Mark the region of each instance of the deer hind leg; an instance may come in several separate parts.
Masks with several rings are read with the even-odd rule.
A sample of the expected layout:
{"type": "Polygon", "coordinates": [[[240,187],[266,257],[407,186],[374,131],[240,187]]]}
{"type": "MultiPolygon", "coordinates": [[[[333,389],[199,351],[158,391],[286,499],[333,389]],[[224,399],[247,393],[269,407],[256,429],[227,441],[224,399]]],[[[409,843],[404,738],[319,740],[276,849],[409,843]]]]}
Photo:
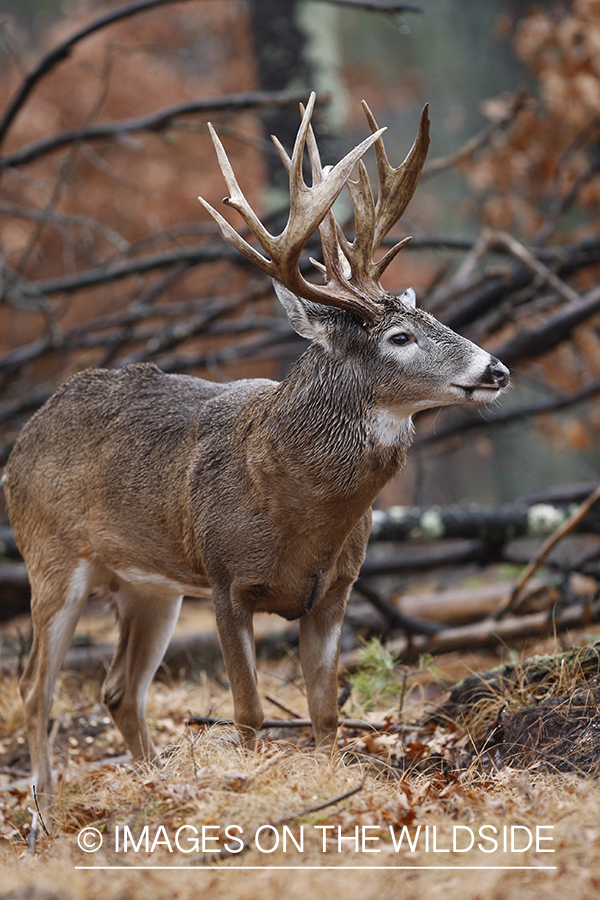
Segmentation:
{"type": "Polygon", "coordinates": [[[48,724],[55,684],[78,621],[92,586],[92,565],[85,560],[79,559],[70,567],[54,565],[46,559],[44,575],[37,579],[35,572],[30,572],[32,588],[31,607],[33,626],[33,641],[27,664],[20,681],[20,691],[24,706],[25,720],[31,759],[32,781],[38,804],[47,826],[50,827],[52,811],[52,786],[48,739],[48,724]],[[50,571],[53,577],[45,574],[50,571]]]}
{"type": "Polygon", "coordinates": [[[146,721],[146,699],[149,686],[165,653],[179,615],[182,600],[182,596],[164,595],[119,581],[119,588],[114,593],[118,614],[119,636],[116,650],[102,689],[102,698],[134,758],[154,759],[157,755],[146,721]]]}
{"type": "Polygon", "coordinates": [[[337,688],[337,673],[341,636],[346,600],[351,587],[345,587],[331,596],[324,599],[323,603],[299,619],[300,659],[306,686],[309,712],[312,723],[317,749],[329,753],[336,752],[336,743],[338,723],[337,688]]]}

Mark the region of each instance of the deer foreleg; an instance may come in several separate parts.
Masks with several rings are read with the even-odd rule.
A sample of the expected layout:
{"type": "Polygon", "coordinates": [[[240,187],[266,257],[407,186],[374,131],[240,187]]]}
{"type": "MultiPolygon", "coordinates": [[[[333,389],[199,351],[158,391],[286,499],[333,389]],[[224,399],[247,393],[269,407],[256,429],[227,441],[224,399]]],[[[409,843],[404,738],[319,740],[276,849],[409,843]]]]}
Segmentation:
{"type": "Polygon", "coordinates": [[[219,597],[215,590],[216,622],[223,656],[232,692],[234,708],[234,720],[241,739],[250,749],[256,746],[257,735],[262,725],[264,716],[258,692],[253,629],[251,612],[245,609],[241,603],[235,603],[235,596],[230,603],[228,598],[219,597]]]}
{"type": "Polygon", "coordinates": [[[341,636],[345,606],[349,588],[345,588],[331,598],[325,598],[324,602],[299,620],[300,634],[300,658],[306,685],[309,711],[317,748],[326,752],[334,750],[336,744],[338,720],[337,695],[337,673],[341,636]]]}

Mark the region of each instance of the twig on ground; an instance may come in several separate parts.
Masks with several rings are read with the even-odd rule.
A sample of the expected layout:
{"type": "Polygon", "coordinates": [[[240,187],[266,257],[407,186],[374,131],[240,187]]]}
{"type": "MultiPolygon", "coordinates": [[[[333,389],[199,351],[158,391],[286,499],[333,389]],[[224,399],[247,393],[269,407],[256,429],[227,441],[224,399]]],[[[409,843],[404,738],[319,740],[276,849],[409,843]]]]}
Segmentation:
{"type": "Polygon", "coordinates": [[[343,793],[321,803],[293,814],[281,817],[273,822],[272,824],[276,826],[298,819],[322,810],[345,800],[357,793],[364,787],[365,779],[343,793]]]}
{"type": "MultiPolygon", "coordinates": [[[[285,729],[292,728],[304,728],[311,727],[311,718],[290,718],[288,719],[264,719],[260,730],[281,728],[285,729]]],[[[235,724],[233,719],[205,716],[189,715],[184,724],[204,726],[231,726],[235,724]]],[[[382,730],[386,727],[384,722],[376,722],[372,723],[357,719],[350,719],[339,717],[338,725],[352,729],[377,731],[382,730]]]]}
{"type": "Polygon", "coordinates": [[[274,695],[274,694],[267,692],[264,697],[271,703],[290,715],[294,718],[299,719],[303,718],[302,714],[284,701],[274,695]]]}

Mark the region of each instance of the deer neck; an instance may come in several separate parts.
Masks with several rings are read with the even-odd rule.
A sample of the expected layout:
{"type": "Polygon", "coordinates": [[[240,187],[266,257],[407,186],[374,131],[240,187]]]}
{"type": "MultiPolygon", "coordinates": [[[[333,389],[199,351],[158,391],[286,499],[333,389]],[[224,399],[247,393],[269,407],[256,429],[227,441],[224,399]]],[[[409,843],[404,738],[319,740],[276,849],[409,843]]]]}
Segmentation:
{"type": "Polygon", "coordinates": [[[270,399],[269,415],[261,424],[261,435],[267,446],[266,473],[273,467],[279,480],[287,481],[290,493],[297,487],[303,491],[304,501],[330,505],[338,510],[341,499],[345,508],[361,514],[369,508],[382,488],[403,466],[412,437],[410,419],[393,422],[376,409],[367,374],[350,360],[332,357],[317,344],[312,344],[297,362],[288,376],[278,385],[270,399]]]}

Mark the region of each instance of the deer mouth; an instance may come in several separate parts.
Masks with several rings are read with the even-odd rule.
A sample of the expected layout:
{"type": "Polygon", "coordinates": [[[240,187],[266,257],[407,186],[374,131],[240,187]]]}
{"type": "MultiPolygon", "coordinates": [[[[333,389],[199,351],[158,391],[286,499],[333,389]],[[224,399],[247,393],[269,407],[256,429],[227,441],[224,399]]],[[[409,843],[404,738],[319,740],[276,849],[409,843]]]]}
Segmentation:
{"type": "Polygon", "coordinates": [[[453,383],[452,387],[456,388],[462,391],[470,398],[472,398],[475,392],[482,391],[487,394],[497,394],[501,389],[499,384],[486,384],[464,385],[453,383]]]}

